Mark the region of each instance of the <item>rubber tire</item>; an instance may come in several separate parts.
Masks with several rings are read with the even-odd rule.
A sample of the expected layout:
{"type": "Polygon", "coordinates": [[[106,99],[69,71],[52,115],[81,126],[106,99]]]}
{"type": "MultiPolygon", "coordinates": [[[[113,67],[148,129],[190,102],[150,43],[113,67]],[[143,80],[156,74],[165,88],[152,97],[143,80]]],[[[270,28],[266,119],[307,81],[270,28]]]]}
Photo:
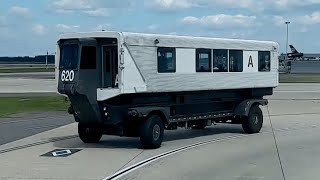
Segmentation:
{"type": "Polygon", "coordinates": [[[248,115],[244,120],[242,124],[243,130],[246,132],[244,133],[252,134],[259,133],[263,125],[263,114],[259,106],[260,105],[253,105],[250,110],[248,115]],[[257,117],[258,122],[256,124],[255,121],[255,117],[257,117]]]}
{"type": "Polygon", "coordinates": [[[140,141],[144,149],[155,149],[160,147],[162,143],[163,139],[164,131],[164,124],[159,116],[155,115],[153,115],[149,117],[141,124],[140,129],[140,141]],[[153,137],[153,129],[155,125],[158,125],[160,128],[160,132],[159,137],[156,141],[153,137]]]}
{"type": "Polygon", "coordinates": [[[100,140],[103,134],[101,129],[97,126],[93,125],[81,124],[83,123],[78,123],[78,134],[81,140],[85,143],[98,143],[100,140]]]}
{"type": "Polygon", "coordinates": [[[205,121],[201,121],[203,122],[199,122],[199,124],[194,125],[190,128],[194,129],[199,130],[205,129],[206,125],[207,127],[207,122],[205,121]]]}

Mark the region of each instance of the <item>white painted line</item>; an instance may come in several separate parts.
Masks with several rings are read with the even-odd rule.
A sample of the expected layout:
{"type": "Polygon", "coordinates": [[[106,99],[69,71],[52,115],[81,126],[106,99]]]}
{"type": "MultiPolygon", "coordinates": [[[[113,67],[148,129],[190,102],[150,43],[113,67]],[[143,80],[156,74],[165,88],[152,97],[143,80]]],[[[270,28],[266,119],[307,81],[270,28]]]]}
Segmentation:
{"type": "Polygon", "coordinates": [[[134,171],[151,163],[158,160],[186,150],[192,149],[204,145],[222,141],[227,140],[245,137],[250,136],[250,134],[242,134],[240,135],[235,135],[219,138],[214,139],[201,142],[186,146],[176,149],[157,155],[149,158],[145,160],[139,162],[124,169],[117,172],[110,176],[103,179],[104,180],[115,180],[120,178],[134,171]]]}
{"type": "MultiPolygon", "coordinates": [[[[175,154],[181,152],[191,149],[201,146],[209,144],[223,141],[228,140],[257,135],[262,134],[268,134],[272,132],[270,131],[263,131],[265,132],[261,132],[258,134],[246,134],[234,135],[225,137],[217,138],[197,143],[172,150],[166,152],[158,155],[156,155],[147,159],[134,164],[126,168],[119,171],[118,171],[112,175],[105,178],[102,180],[116,180],[136,170],[149,164],[153,162],[161,159],[175,154]]],[[[306,128],[310,128],[310,125],[306,127],[300,128],[296,127],[292,128],[283,128],[275,129],[276,132],[287,132],[290,130],[300,130],[306,128]]],[[[316,128],[318,126],[314,125],[313,124],[312,128],[316,128]]]]}

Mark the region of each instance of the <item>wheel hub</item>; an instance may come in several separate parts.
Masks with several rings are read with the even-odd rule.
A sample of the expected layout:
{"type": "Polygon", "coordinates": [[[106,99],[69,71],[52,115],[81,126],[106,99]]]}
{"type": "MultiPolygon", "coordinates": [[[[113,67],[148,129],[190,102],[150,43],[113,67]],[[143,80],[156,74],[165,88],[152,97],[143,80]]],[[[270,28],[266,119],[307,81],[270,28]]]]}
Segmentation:
{"type": "Polygon", "coordinates": [[[153,138],[156,142],[159,138],[160,136],[160,127],[157,123],[155,126],[154,124],[153,131],[153,138]]]}
{"type": "Polygon", "coordinates": [[[256,116],[254,116],[254,124],[257,125],[259,121],[258,117],[259,118],[256,114],[256,116]]]}

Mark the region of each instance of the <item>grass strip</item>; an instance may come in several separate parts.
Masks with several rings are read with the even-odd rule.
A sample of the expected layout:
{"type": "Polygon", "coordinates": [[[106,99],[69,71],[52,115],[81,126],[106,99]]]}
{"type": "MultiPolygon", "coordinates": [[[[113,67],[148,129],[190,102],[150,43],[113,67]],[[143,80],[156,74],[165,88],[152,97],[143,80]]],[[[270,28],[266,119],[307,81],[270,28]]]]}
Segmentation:
{"type": "Polygon", "coordinates": [[[61,96],[53,96],[51,97],[0,97],[0,117],[4,117],[12,114],[28,112],[49,111],[66,111],[68,107],[69,103],[67,99],[65,97],[61,96]]]}
{"type": "Polygon", "coordinates": [[[320,83],[320,74],[279,74],[279,82],[282,83],[320,83]]]}

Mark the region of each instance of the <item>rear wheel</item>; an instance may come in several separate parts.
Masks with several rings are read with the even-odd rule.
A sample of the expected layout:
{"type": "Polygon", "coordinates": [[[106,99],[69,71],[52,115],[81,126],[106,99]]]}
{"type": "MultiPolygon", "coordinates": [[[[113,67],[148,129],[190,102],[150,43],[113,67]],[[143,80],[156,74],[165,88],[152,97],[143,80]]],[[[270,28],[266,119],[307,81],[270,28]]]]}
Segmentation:
{"type": "Polygon", "coordinates": [[[79,123],[78,126],[78,133],[81,140],[85,143],[98,143],[100,140],[102,136],[102,132],[101,128],[100,128],[96,125],[91,125],[79,123]]]}
{"type": "Polygon", "coordinates": [[[253,105],[250,110],[248,115],[243,121],[242,126],[244,131],[249,134],[259,133],[262,127],[263,123],[263,114],[259,106],[257,105],[253,105]]]}
{"type": "Polygon", "coordinates": [[[159,148],[161,145],[163,139],[164,131],[164,125],[160,117],[156,115],[153,115],[148,118],[141,124],[140,131],[140,140],[143,147],[143,148],[148,149],[152,149],[159,148]]]}

